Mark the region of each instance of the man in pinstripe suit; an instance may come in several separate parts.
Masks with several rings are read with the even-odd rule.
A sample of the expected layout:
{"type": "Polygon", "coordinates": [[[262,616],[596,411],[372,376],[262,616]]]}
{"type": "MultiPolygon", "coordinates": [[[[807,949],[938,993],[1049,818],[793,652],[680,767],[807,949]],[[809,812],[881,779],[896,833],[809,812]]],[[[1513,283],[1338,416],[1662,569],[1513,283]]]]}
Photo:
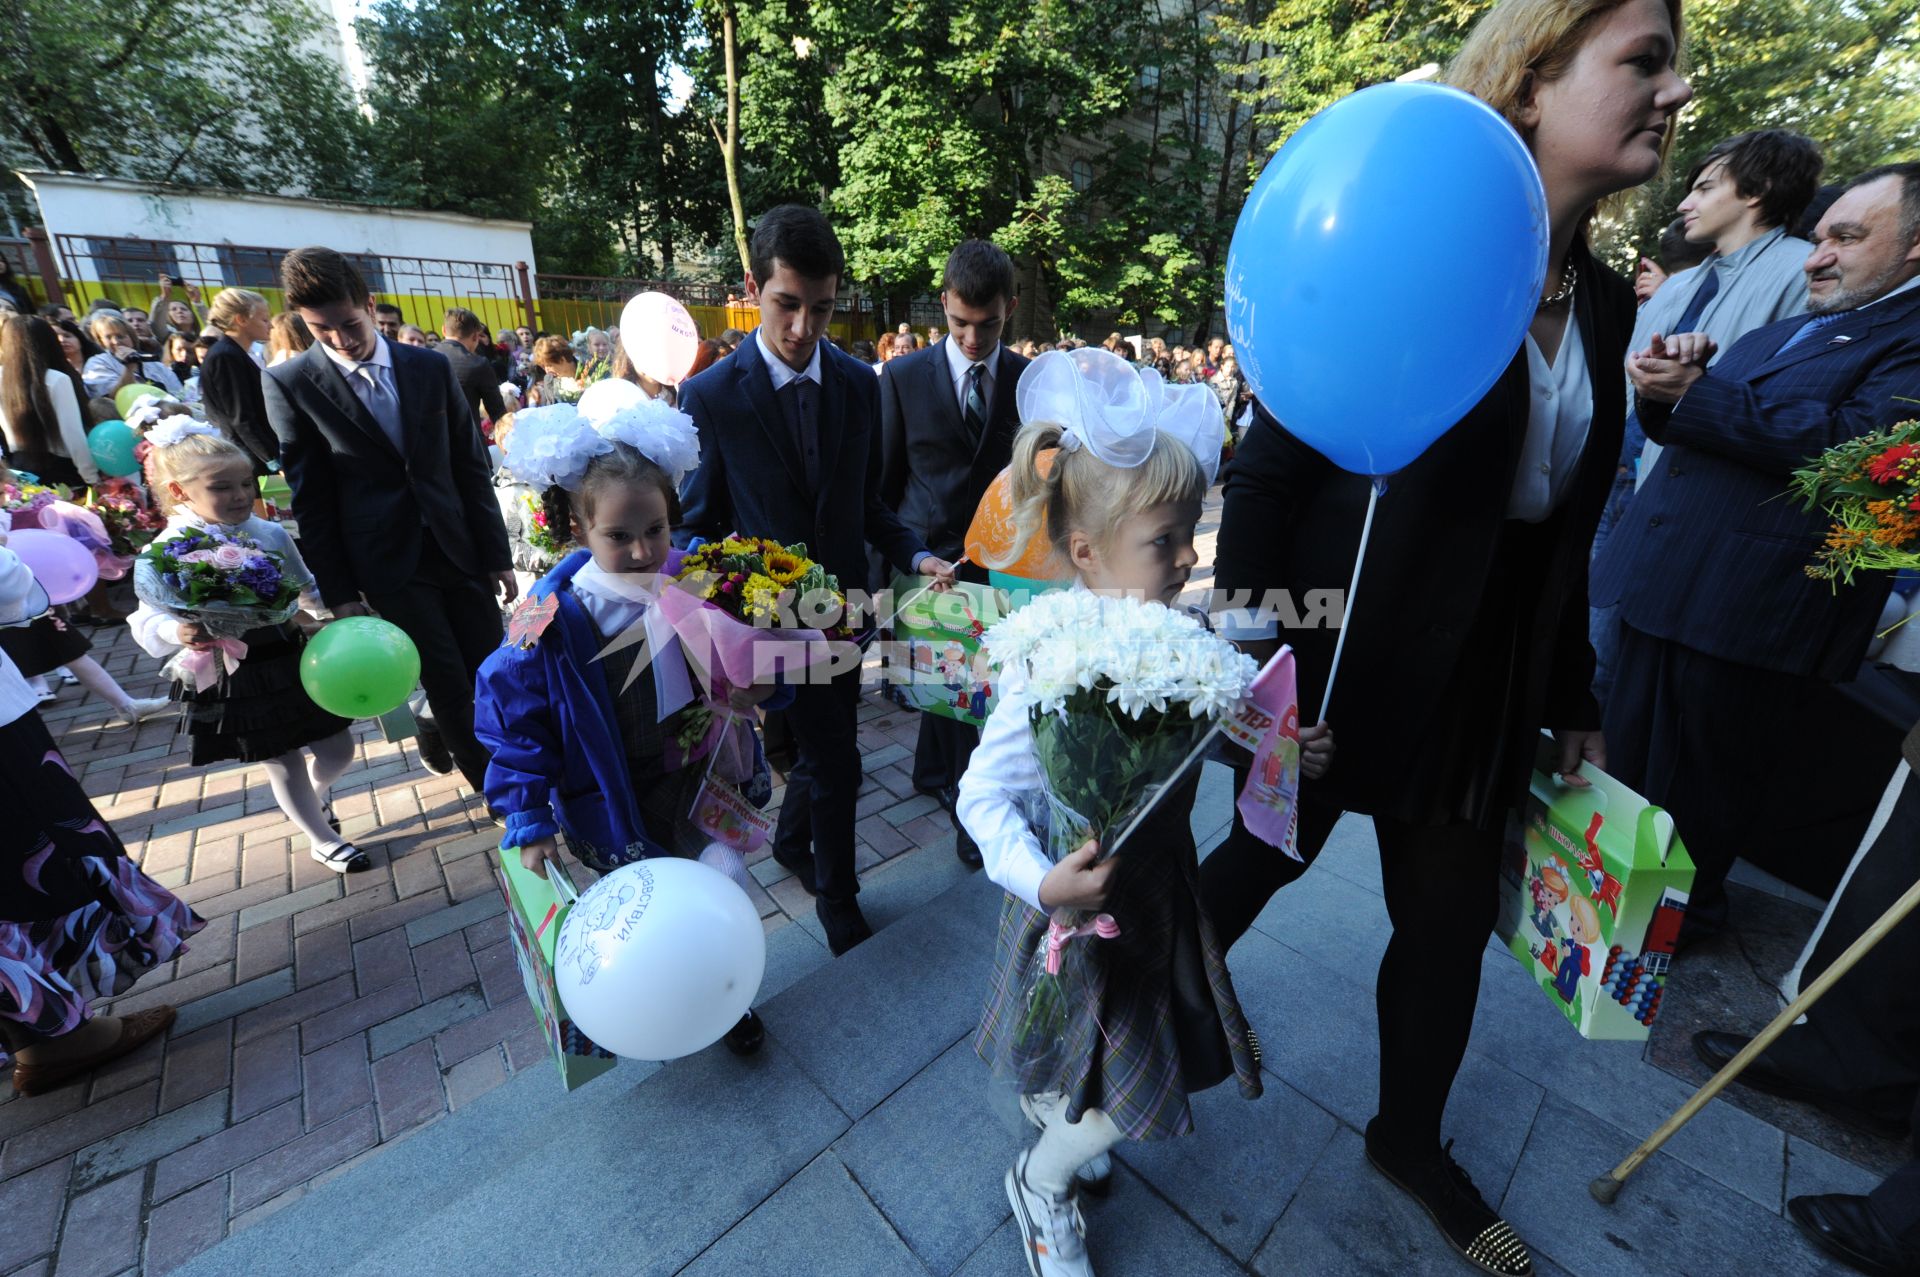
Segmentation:
{"type": "Polygon", "coordinates": [[[1660,337],[1628,360],[1641,423],[1666,450],[1593,566],[1592,602],[1619,606],[1622,629],[1617,681],[1603,720],[1611,771],[1672,812],[1699,867],[1687,921],[1690,936],[1710,935],[1726,922],[1725,875],[1771,804],[1795,801],[1795,758],[1810,745],[1797,731],[1801,708],[1824,684],[1854,677],[1890,585],[1884,576],[1835,589],[1805,573],[1823,539],[1826,520],[1784,496],[1791,471],[1835,443],[1920,416],[1920,162],[1875,169],[1857,179],[1823,217],[1808,261],[1809,314],[1769,324],[1739,339],[1708,373],[1713,344],[1703,333],[1660,337]]]}

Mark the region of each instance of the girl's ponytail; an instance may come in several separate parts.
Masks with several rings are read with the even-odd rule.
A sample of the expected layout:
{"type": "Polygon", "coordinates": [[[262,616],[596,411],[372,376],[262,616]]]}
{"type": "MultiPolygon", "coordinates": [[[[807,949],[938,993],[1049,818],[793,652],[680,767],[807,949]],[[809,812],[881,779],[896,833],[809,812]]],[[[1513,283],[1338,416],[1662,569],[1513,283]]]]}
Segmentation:
{"type": "Polygon", "coordinates": [[[1015,438],[1010,466],[1010,490],[1014,537],[1005,555],[988,555],[985,567],[1004,568],[1020,560],[1035,535],[1042,534],[1055,546],[1065,537],[1064,517],[1058,506],[1065,452],[1059,450],[1063,427],[1056,423],[1036,422],[1023,426],[1015,438]],[[1040,465],[1041,454],[1055,449],[1050,465],[1043,474],[1040,465]]]}

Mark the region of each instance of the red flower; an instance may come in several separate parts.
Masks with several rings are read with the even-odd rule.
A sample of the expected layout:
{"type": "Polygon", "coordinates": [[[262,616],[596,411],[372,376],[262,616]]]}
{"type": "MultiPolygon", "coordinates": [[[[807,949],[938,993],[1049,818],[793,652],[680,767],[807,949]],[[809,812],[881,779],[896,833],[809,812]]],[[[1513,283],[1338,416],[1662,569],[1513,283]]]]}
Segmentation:
{"type": "Polygon", "coordinates": [[[1920,445],[1910,444],[1901,444],[1890,448],[1867,464],[1868,475],[1877,483],[1890,484],[1898,481],[1900,464],[1920,452],[1920,445]]]}
{"type": "Polygon", "coordinates": [[[1908,509],[1913,512],[1920,513],[1920,494],[1916,494],[1908,504],[1908,509]]]}

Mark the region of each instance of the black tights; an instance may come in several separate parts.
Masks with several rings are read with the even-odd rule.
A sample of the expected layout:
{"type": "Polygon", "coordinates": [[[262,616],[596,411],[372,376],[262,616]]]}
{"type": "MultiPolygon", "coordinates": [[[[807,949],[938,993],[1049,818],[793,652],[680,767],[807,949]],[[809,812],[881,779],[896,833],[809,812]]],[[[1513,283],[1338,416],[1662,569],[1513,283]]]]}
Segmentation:
{"type": "MultiPolygon", "coordinates": [[[[1478,996],[1482,954],[1497,914],[1501,835],[1466,825],[1422,827],[1376,817],[1385,901],[1394,930],[1380,965],[1376,996],[1380,1040],[1379,1135],[1397,1148],[1416,1155],[1439,1150],[1443,1111],[1469,1041],[1478,996]]],[[[1201,863],[1201,896],[1222,946],[1228,948],[1243,935],[1277,889],[1298,878],[1320,851],[1342,812],[1303,800],[1299,821],[1300,848],[1307,863],[1296,862],[1248,833],[1237,815],[1229,839],[1201,863]]]]}

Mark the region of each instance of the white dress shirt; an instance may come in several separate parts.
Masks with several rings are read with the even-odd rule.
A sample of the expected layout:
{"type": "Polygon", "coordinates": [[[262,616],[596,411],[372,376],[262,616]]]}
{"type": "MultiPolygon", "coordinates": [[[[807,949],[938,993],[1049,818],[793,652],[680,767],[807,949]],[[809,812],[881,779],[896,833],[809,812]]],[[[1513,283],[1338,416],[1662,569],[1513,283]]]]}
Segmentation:
{"type": "Polygon", "coordinates": [[[371,357],[363,361],[355,360],[321,342],[321,348],[325,355],[341,372],[350,388],[402,456],[406,454],[398,409],[399,401],[391,354],[385,337],[376,337],[376,349],[371,357]],[[386,388],[393,397],[394,411],[390,417],[377,410],[373,399],[374,389],[369,377],[383,377],[386,388]]]}
{"type": "Polygon", "coordinates": [[[609,574],[589,559],[572,578],[573,593],[601,635],[610,643],[638,622],[642,624],[657,698],[659,722],[693,700],[694,694],[688,664],[673,630],[655,603],[649,584],[659,579],[653,573],[609,574]]]}
{"type": "MultiPolygon", "coordinates": [[[[49,369],[43,374],[47,395],[56,417],[58,438],[49,442],[55,445],[52,450],[64,455],[74,463],[88,484],[98,484],[100,476],[89,447],[80,405],[75,397],[72,382],[65,372],[49,369]]],[[[8,451],[16,451],[19,443],[10,424],[0,408],[0,434],[4,434],[8,451]]],[[[0,380],[4,379],[5,371],[0,368],[0,380]]]]}
{"type": "Polygon", "coordinates": [[[1015,801],[1017,795],[1036,793],[1044,788],[1044,777],[1035,754],[1029,714],[1031,703],[1024,672],[1010,666],[1000,671],[998,699],[983,728],[960,784],[954,813],[980,849],[985,873],[990,880],[1044,914],[1039,898],[1040,883],[1053,866],[1015,801]]]}
{"type": "Polygon", "coordinates": [[[1508,503],[1507,517],[1533,523],[1544,521],[1561,502],[1576,471],[1590,431],[1593,408],[1590,378],[1578,321],[1570,316],[1555,359],[1549,362],[1530,333],[1526,339],[1530,384],[1530,410],[1528,424],[1508,503]]]}
{"type": "Polygon", "coordinates": [[[773,388],[776,394],[797,378],[811,381],[821,386],[821,354],[819,342],[814,345],[808,364],[804,370],[795,371],[773,350],[764,337],[760,328],[756,327],[754,335],[760,353],[768,368],[773,388]]]}
{"type": "MultiPolygon", "coordinates": [[[[969,361],[949,335],[941,340],[940,345],[945,352],[948,369],[961,410],[964,418],[967,389],[967,374],[976,361],[969,361]]],[[[987,404],[991,406],[996,358],[1001,346],[997,343],[984,358],[977,362],[983,369],[981,384],[982,395],[987,404]]]]}

